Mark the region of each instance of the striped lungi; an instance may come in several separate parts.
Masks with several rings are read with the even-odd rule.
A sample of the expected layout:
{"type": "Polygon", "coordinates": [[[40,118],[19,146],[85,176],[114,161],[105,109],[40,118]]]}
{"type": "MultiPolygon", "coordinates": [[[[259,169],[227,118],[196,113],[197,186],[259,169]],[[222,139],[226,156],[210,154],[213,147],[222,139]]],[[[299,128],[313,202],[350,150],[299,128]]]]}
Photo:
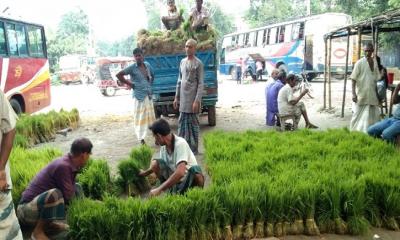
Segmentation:
{"type": "Polygon", "coordinates": [[[61,191],[57,189],[51,189],[35,197],[31,202],[25,203],[19,203],[17,210],[17,215],[20,222],[24,224],[30,225],[34,225],[39,219],[46,220],[60,220],[65,219],[65,208],[64,199],[61,191]]]}
{"type": "MultiPolygon", "coordinates": [[[[194,186],[194,179],[196,174],[201,174],[202,176],[202,171],[200,167],[201,166],[196,165],[194,166],[193,166],[188,169],[186,174],[182,181],[176,184],[169,189],[169,192],[173,194],[183,194],[190,188],[194,186]]],[[[167,180],[174,172],[170,169],[164,160],[160,159],[155,159],[158,163],[160,170],[160,180],[161,184],[167,180]]]]}
{"type": "Polygon", "coordinates": [[[199,122],[198,114],[196,113],[190,113],[180,112],[180,114],[178,122],[178,135],[186,140],[190,147],[193,153],[196,154],[198,153],[198,142],[200,129],[199,122]]]}
{"type": "Polygon", "coordinates": [[[134,126],[135,133],[139,141],[140,140],[145,139],[148,130],[148,126],[152,124],[155,120],[155,116],[153,104],[152,100],[147,96],[146,96],[144,100],[140,101],[135,98],[134,99],[134,114],[133,118],[134,126]]]}
{"type": "Polygon", "coordinates": [[[14,205],[12,199],[11,190],[7,190],[6,192],[1,192],[0,190],[0,239],[14,240],[21,240],[23,239],[19,223],[14,210],[14,205]]]}

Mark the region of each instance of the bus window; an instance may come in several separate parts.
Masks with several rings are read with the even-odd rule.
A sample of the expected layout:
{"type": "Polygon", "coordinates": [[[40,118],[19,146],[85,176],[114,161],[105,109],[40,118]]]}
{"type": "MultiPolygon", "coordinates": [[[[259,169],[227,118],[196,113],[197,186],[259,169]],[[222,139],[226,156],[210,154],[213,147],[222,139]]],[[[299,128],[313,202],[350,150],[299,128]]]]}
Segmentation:
{"type": "Polygon", "coordinates": [[[293,24],[292,29],[292,38],[290,39],[294,40],[303,39],[304,26],[304,22],[300,22],[302,23],[297,23],[293,24]]]}
{"type": "Polygon", "coordinates": [[[275,28],[270,29],[270,38],[268,44],[273,44],[277,43],[278,34],[277,33],[278,29],[277,27],[273,27],[275,28]]]}
{"type": "Polygon", "coordinates": [[[266,34],[266,38],[264,43],[266,44],[270,44],[270,41],[271,29],[267,29],[265,30],[266,34]]]}
{"type": "Polygon", "coordinates": [[[244,36],[244,40],[243,44],[244,46],[248,46],[249,44],[249,33],[245,33],[244,36]]]}
{"type": "Polygon", "coordinates": [[[257,32],[257,41],[256,45],[258,46],[262,46],[263,45],[264,37],[264,31],[266,30],[261,30],[257,32]]]}
{"type": "Polygon", "coordinates": [[[5,32],[4,25],[1,21],[0,24],[0,55],[6,55],[7,53],[6,43],[5,36],[5,32]]]}
{"type": "Polygon", "coordinates": [[[7,26],[7,34],[9,42],[10,52],[11,55],[16,56],[27,55],[27,52],[26,37],[23,25],[13,24],[8,23],[7,26]]]}
{"type": "Polygon", "coordinates": [[[285,32],[285,26],[281,26],[279,29],[279,36],[277,36],[278,43],[280,43],[284,42],[285,32]]]}
{"type": "Polygon", "coordinates": [[[248,46],[255,46],[256,40],[256,32],[250,32],[249,35],[248,46]]]}
{"type": "Polygon", "coordinates": [[[238,41],[239,46],[243,46],[244,44],[244,34],[240,34],[238,37],[237,43],[238,41]]]}
{"type": "Polygon", "coordinates": [[[291,41],[292,25],[293,24],[288,24],[290,25],[286,25],[285,28],[284,42],[289,42],[291,41]]]}
{"type": "Polygon", "coordinates": [[[41,29],[33,26],[28,26],[28,35],[29,43],[30,55],[34,57],[44,57],[43,44],[43,38],[41,33],[41,29]]]}

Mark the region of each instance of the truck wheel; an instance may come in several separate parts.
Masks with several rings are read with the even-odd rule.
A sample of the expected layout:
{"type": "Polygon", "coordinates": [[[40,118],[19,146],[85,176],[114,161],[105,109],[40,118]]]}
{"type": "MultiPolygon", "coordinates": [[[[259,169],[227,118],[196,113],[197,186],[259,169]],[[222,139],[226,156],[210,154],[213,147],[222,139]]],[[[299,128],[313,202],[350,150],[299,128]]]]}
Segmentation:
{"type": "Polygon", "coordinates": [[[216,124],[216,110],[215,106],[208,106],[208,120],[209,126],[215,126],[216,124]]]}
{"type": "Polygon", "coordinates": [[[10,105],[11,105],[15,113],[18,115],[22,114],[23,112],[22,108],[19,102],[15,99],[11,99],[10,101],[10,105]]]}
{"type": "Polygon", "coordinates": [[[115,87],[109,87],[111,86],[107,87],[106,87],[105,91],[105,95],[108,96],[114,96],[116,92],[116,91],[115,87]]]}

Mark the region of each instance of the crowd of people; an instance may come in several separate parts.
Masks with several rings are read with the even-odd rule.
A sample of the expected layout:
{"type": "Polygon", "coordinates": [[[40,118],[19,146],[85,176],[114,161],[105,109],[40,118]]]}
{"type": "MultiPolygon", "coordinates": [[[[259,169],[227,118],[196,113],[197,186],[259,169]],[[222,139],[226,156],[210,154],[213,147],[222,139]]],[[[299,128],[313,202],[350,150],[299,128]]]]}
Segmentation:
{"type": "MultiPolygon", "coordinates": [[[[134,114],[133,119],[135,134],[142,144],[146,144],[145,139],[150,131],[156,144],[160,146],[159,156],[151,161],[150,168],[140,171],[139,176],[145,176],[154,173],[160,181],[160,185],[151,189],[150,196],[157,196],[167,191],[174,193],[183,193],[192,187],[203,187],[205,178],[195,156],[199,154],[199,136],[200,130],[199,121],[204,81],[204,67],[202,61],[195,56],[197,43],[195,39],[188,39],[185,45],[186,57],[180,61],[179,74],[173,106],[179,113],[177,136],[172,132],[168,121],[162,118],[156,120],[152,101],[152,85],[154,77],[152,66],[144,60],[143,52],[139,47],[132,50],[136,62],[122,70],[116,75],[119,80],[132,88],[134,114]],[[125,78],[129,74],[129,79],[125,78]]],[[[88,138],[78,138],[72,142],[69,153],[51,162],[36,175],[25,190],[15,212],[11,194],[12,188],[8,158],[13,145],[17,118],[3,92],[0,91],[1,140],[0,167],[0,236],[5,236],[5,239],[22,239],[20,224],[33,225],[32,239],[49,239],[45,232],[46,228],[68,229],[67,225],[58,220],[65,220],[65,211],[72,199],[83,196],[82,189],[76,181],[76,176],[87,163],[92,153],[93,145],[88,138]]],[[[379,105],[382,100],[377,93],[377,82],[386,74],[378,59],[373,55],[374,49],[371,43],[364,48],[365,56],[356,63],[350,77],[352,81],[352,97],[354,104],[354,110],[349,130],[365,132],[374,137],[380,137],[393,143],[400,132],[400,107],[395,111],[392,117],[379,121],[379,105]]],[[[294,126],[298,126],[300,119],[304,119],[306,128],[319,128],[310,121],[305,104],[301,101],[308,92],[305,88],[296,97],[295,90],[300,79],[294,74],[288,74],[285,64],[280,62],[272,72],[265,89],[266,107],[266,125],[273,126],[283,124],[280,120],[285,116],[292,116],[294,126]]],[[[196,0],[196,6],[192,10],[190,15],[191,27],[195,30],[204,29],[208,23],[208,11],[202,6],[203,0],[196,0]]],[[[183,21],[182,14],[178,12],[174,0],[168,0],[168,11],[161,19],[166,29],[175,30],[183,21]]],[[[236,66],[237,80],[240,84],[248,69],[245,58],[240,58],[236,66]]],[[[250,73],[253,79],[262,79],[265,63],[257,59],[255,72],[250,73]]],[[[400,84],[394,90],[393,104],[400,102],[400,84]]]]}

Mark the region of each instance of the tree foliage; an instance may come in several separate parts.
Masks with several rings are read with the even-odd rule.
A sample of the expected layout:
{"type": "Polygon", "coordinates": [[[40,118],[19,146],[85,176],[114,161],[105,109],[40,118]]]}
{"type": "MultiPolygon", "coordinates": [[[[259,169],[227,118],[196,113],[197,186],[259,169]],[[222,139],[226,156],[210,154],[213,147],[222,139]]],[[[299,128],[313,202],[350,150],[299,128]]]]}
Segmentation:
{"type": "MultiPolygon", "coordinates": [[[[305,1],[295,0],[250,0],[250,5],[245,18],[251,27],[257,27],[271,23],[304,16],[307,14],[306,11],[305,1]]],[[[352,16],[353,21],[358,21],[388,10],[394,7],[400,7],[400,0],[311,0],[311,12],[313,15],[328,12],[341,12],[352,16]]]]}
{"type": "Polygon", "coordinates": [[[134,48],[136,44],[136,40],[133,34],[130,36],[124,39],[113,42],[100,41],[97,43],[97,47],[96,51],[99,56],[130,56],[132,55],[132,51],[134,48]]]}

